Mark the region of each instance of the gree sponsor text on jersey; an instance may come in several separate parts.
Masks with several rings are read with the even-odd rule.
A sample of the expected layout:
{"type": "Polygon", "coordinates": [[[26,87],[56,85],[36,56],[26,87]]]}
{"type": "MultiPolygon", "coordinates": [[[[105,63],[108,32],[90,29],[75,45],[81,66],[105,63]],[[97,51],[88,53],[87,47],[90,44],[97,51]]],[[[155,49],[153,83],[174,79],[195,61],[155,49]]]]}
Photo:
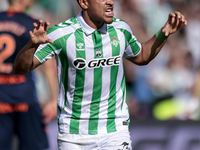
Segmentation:
{"type": "Polygon", "coordinates": [[[120,64],[121,58],[121,56],[117,56],[115,57],[103,58],[97,59],[93,59],[88,62],[85,62],[87,61],[81,58],[76,58],[73,62],[74,67],[77,69],[84,69],[86,67],[90,69],[102,67],[116,66],[120,64]]]}

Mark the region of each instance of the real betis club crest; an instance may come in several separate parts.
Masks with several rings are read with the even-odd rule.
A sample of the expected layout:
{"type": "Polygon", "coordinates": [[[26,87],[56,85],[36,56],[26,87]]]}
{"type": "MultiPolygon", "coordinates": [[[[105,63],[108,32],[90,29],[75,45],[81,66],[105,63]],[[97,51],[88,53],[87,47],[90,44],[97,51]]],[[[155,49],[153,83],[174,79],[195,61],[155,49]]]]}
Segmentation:
{"type": "Polygon", "coordinates": [[[111,43],[113,45],[116,47],[118,46],[119,42],[119,40],[115,37],[113,37],[111,43]]]}

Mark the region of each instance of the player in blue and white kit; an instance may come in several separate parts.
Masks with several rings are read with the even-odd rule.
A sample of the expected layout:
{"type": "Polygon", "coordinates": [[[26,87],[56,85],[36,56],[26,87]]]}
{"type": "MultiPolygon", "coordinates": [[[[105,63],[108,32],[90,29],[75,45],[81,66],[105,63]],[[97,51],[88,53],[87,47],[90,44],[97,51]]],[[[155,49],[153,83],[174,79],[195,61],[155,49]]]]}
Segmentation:
{"type": "Polygon", "coordinates": [[[19,140],[19,150],[44,150],[48,148],[48,144],[47,137],[45,130],[45,125],[43,122],[42,110],[41,110],[37,96],[35,84],[35,76],[33,71],[28,73],[24,75],[13,75],[13,66],[14,60],[16,56],[22,47],[28,42],[30,37],[29,32],[33,28],[32,24],[37,21],[30,16],[26,15],[23,11],[31,6],[33,0],[8,0],[9,4],[8,10],[0,13],[0,150],[11,150],[11,146],[13,135],[16,134],[19,140]]]}
{"type": "Polygon", "coordinates": [[[128,127],[129,123],[129,117],[128,108],[126,104],[125,79],[123,69],[122,56],[137,65],[146,65],[157,55],[165,43],[168,36],[176,32],[182,24],[186,25],[187,23],[184,16],[179,12],[170,13],[166,24],[148,41],[143,43],[139,43],[127,24],[122,20],[114,18],[113,10],[114,6],[113,0],[78,0],[79,4],[83,10],[77,16],[69,19],[47,30],[49,23],[41,20],[33,24],[34,28],[30,33],[31,38],[25,47],[21,50],[16,58],[14,65],[14,73],[21,74],[27,73],[54,56],[56,56],[57,62],[58,79],[59,85],[58,110],[58,124],[59,128],[58,139],[58,144],[59,150],[69,150],[74,149],[78,150],[89,149],[98,150],[96,149],[113,150],[132,149],[128,127]]]}

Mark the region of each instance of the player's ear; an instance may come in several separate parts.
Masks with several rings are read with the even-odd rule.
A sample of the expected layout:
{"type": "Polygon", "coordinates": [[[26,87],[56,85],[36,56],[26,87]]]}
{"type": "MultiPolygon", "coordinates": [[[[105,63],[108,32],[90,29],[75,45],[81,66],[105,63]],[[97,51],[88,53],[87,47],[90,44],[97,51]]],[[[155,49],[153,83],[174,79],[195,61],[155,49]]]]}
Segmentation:
{"type": "Polygon", "coordinates": [[[82,9],[87,9],[88,7],[88,0],[78,0],[80,5],[82,9]]]}

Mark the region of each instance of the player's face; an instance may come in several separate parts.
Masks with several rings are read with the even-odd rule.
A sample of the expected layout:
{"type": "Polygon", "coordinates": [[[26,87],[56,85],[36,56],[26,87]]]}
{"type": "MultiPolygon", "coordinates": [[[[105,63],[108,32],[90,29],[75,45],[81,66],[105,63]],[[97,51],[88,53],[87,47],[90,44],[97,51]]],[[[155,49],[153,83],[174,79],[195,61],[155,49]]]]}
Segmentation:
{"type": "Polygon", "coordinates": [[[94,22],[104,23],[104,22],[108,24],[112,23],[113,21],[113,15],[114,17],[113,9],[114,4],[113,0],[88,0],[88,5],[89,3],[88,7],[87,12],[88,10],[88,14],[90,17],[90,19],[94,22]]]}

